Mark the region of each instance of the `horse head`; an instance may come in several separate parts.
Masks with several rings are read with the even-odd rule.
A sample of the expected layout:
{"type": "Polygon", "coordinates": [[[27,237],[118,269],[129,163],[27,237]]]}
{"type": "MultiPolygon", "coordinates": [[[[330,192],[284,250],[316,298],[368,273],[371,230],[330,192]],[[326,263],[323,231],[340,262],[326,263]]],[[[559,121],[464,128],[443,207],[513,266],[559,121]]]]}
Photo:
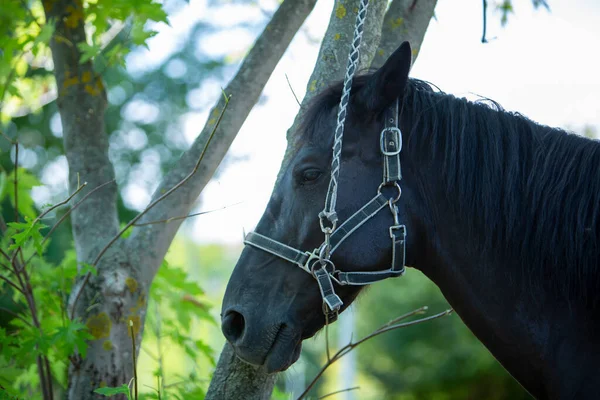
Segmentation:
{"type": "MultiPolygon", "coordinates": [[[[227,286],[222,309],[222,331],[239,357],[251,364],[264,365],[269,372],[285,370],[299,358],[302,340],[312,336],[326,324],[323,300],[323,285],[317,284],[314,273],[320,266],[317,255],[324,250],[324,236],[320,224],[319,216],[326,201],[332,168],[332,149],[342,86],[338,84],[326,90],[312,101],[299,128],[293,153],[284,166],[263,216],[257,226],[253,241],[244,249],[227,286]],[[303,260],[298,266],[289,258],[302,257],[303,250],[309,259],[313,250],[311,260],[303,260]],[[297,249],[285,258],[275,250],[288,251],[297,249]],[[276,248],[266,251],[262,244],[276,248]],[[298,268],[306,262],[306,268],[298,268]]],[[[410,232],[413,227],[408,211],[411,195],[405,191],[400,198],[399,187],[394,184],[382,187],[383,150],[388,142],[382,133],[392,120],[397,124],[411,63],[410,45],[405,41],[381,68],[372,74],[356,78],[349,99],[337,181],[337,202],[336,217],[341,223],[361,213],[355,213],[374,199],[374,195],[381,192],[380,201],[375,206],[379,212],[344,238],[326,264],[329,270],[348,272],[351,279],[354,272],[375,272],[389,270],[393,246],[390,242],[390,227],[400,220],[410,232]]],[[[362,285],[345,284],[329,279],[333,291],[341,303],[339,311],[345,309],[358,295],[362,285]]],[[[397,129],[398,135],[389,143],[398,147],[403,140],[397,129]]],[[[334,319],[336,314],[331,313],[329,318],[334,319]]]]}

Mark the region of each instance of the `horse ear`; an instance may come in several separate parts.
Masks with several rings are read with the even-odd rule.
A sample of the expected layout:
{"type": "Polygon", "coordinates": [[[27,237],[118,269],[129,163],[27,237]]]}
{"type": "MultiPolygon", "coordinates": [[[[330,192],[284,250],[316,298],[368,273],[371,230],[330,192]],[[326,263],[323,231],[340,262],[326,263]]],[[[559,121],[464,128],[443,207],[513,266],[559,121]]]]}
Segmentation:
{"type": "Polygon", "coordinates": [[[384,65],[380,68],[370,77],[365,85],[357,93],[356,100],[369,110],[377,113],[382,111],[392,104],[395,99],[402,96],[406,87],[411,64],[411,48],[409,42],[405,41],[400,46],[387,60],[384,65]]]}

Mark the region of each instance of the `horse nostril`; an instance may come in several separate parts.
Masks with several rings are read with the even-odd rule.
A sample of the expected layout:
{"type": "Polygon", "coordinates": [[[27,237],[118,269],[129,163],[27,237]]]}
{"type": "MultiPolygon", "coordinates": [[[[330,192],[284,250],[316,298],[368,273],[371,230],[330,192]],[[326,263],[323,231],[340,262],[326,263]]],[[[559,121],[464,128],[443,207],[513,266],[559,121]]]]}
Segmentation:
{"type": "Polygon", "coordinates": [[[224,335],[229,342],[233,344],[241,338],[243,334],[245,326],[245,321],[244,316],[240,313],[233,310],[229,310],[226,314],[222,321],[222,331],[224,335]]]}

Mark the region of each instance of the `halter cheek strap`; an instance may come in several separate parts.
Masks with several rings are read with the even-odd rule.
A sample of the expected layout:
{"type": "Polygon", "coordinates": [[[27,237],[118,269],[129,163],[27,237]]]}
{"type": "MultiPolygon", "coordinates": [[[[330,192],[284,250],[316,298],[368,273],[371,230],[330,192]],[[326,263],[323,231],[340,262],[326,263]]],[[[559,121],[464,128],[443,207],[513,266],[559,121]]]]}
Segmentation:
{"type": "Polygon", "coordinates": [[[285,244],[255,232],[249,233],[244,240],[245,244],[272,254],[297,265],[316,279],[324,302],[332,313],[336,313],[344,303],[335,292],[333,281],[341,285],[367,285],[387,278],[401,276],[405,271],[406,227],[398,222],[398,209],[395,203],[399,200],[401,193],[399,182],[401,178],[400,155],[402,147],[402,138],[398,122],[398,99],[385,113],[385,125],[380,135],[380,149],[383,159],[383,180],[378,190],[378,194],[352,215],[338,227],[334,229],[321,226],[326,234],[326,238],[322,245],[312,251],[301,251],[285,244]],[[330,257],[349,236],[386,207],[390,210],[394,221],[389,227],[389,235],[391,240],[392,256],[390,268],[379,271],[353,271],[345,272],[336,269],[330,257]],[[396,188],[397,192],[396,197],[388,198],[382,192],[384,187],[396,188]]]}

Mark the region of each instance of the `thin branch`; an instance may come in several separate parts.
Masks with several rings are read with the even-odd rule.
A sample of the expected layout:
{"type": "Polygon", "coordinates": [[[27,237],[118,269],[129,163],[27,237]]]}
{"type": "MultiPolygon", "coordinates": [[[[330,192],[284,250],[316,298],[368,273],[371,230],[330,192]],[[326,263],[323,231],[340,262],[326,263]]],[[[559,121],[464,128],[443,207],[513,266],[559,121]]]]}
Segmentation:
{"type": "Polygon", "coordinates": [[[41,213],[34,221],[34,224],[38,222],[53,210],[66,204],[75,196],[86,186],[87,186],[87,182],[82,183],[84,184],[79,185],[77,189],[68,197],[64,200],[50,207],[46,210],[41,213]]]}
{"type": "MultiPolygon", "coordinates": [[[[108,185],[115,182],[115,179],[112,179],[96,187],[87,193],[76,203],[71,207],[65,213],[52,227],[48,232],[44,238],[41,244],[45,243],[57,227],[67,218],[70,213],[74,210],[89,197],[99,190],[108,185]]],[[[79,190],[73,194],[67,201],[68,202],[79,190]]],[[[88,183],[84,183],[85,186],[88,183]]]]}
{"type": "Polygon", "coordinates": [[[7,261],[9,261],[10,263],[11,258],[4,250],[0,249],[0,255],[1,255],[7,259],[7,261]]]}
{"type": "MultiPolygon", "coordinates": [[[[383,325],[375,331],[356,342],[351,342],[340,349],[333,356],[320,370],[302,393],[297,399],[298,400],[304,399],[308,393],[313,387],[323,374],[331,365],[358,346],[366,341],[386,332],[419,324],[446,316],[452,313],[453,309],[449,309],[440,313],[427,317],[404,323],[398,323],[390,325],[389,322],[383,325]]],[[[420,308],[397,318],[391,321],[400,321],[423,311],[423,308],[420,308]]]]}
{"type": "Polygon", "coordinates": [[[24,294],[24,291],[16,284],[8,278],[2,275],[0,275],[0,279],[4,280],[6,282],[16,290],[22,294],[24,294]]]}
{"type": "MultiPolygon", "coordinates": [[[[85,182],[79,186],[69,197],[62,201],[50,207],[39,215],[33,222],[32,225],[33,226],[39,222],[43,218],[52,211],[59,207],[60,207],[66,204],[84,188],[88,184],[85,182]]],[[[36,253],[33,253],[26,262],[22,260],[21,265],[18,270],[20,273],[25,267],[29,263],[36,253]]],[[[21,246],[16,251],[11,260],[12,263],[19,252],[22,256],[21,246]]],[[[42,243],[46,241],[48,234],[44,239],[42,243]]]]}
{"type": "Polygon", "coordinates": [[[132,225],[137,227],[163,223],[168,223],[179,220],[186,219],[193,217],[211,213],[223,210],[227,208],[241,204],[243,202],[238,202],[229,206],[225,206],[216,209],[205,211],[189,214],[184,216],[172,217],[160,220],[146,222],[140,223],[136,223],[132,225]]]}
{"type": "Polygon", "coordinates": [[[293,88],[290,82],[287,74],[284,74],[289,87],[299,107],[301,107],[301,104],[297,97],[293,88]]]}
{"type": "Polygon", "coordinates": [[[422,307],[402,315],[391,320],[387,323],[381,326],[378,330],[386,328],[395,324],[405,319],[414,315],[421,314],[425,313],[428,309],[427,305],[422,307]]]}
{"type": "Polygon", "coordinates": [[[0,306],[0,310],[1,310],[19,319],[23,322],[29,326],[33,328],[34,327],[31,323],[21,316],[7,308],[0,306]]]}
{"type": "Polygon", "coordinates": [[[360,389],[360,386],[354,386],[356,387],[352,387],[336,391],[332,392],[318,398],[317,400],[325,399],[326,398],[338,394],[351,391],[360,389]]]}
{"type": "MultiPolygon", "coordinates": [[[[42,356],[37,356],[36,362],[37,360],[38,373],[40,380],[40,385],[42,389],[42,393],[43,397],[44,400],[48,400],[51,398],[51,394],[49,392],[49,388],[47,383],[47,379],[44,368],[42,356]]],[[[40,346],[36,346],[37,349],[40,346]]]]}
{"type": "MultiPolygon", "coordinates": [[[[10,144],[15,144],[15,141],[12,139],[1,130],[0,131],[0,135],[6,139],[10,144]]],[[[0,97],[0,105],[2,101],[2,97],[0,97]]],[[[3,97],[3,94],[2,95],[3,97]]]]}
{"type": "MultiPolygon", "coordinates": [[[[115,180],[113,179],[96,187],[87,193],[76,203],[65,212],[61,217],[51,228],[45,236],[42,241],[42,245],[50,238],[52,234],[56,229],[70,214],[74,210],[89,197],[93,194],[107,185],[115,182],[115,180]]],[[[58,206],[63,205],[69,202],[87,183],[82,184],[84,185],[80,185],[79,189],[70,196],[65,201],[61,202],[58,206]]],[[[37,253],[33,253],[23,265],[21,268],[25,268],[31,261],[36,254],[37,253]]],[[[58,208],[55,206],[46,213],[46,214],[53,209],[58,208]]]]}
{"type": "Polygon", "coordinates": [[[130,318],[129,323],[129,324],[132,342],[132,356],[133,368],[134,378],[133,376],[134,381],[135,395],[133,399],[138,400],[138,379],[136,361],[136,347],[135,338],[134,325],[132,320],[130,318]]]}
{"type": "Polygon", "coordinates": [[[364,338],[354,343],[352,347],[355,347],[366,341],[383,333],[394,330],[422,323],[450,315],[453,311],[453,309],[449,309],[440,313],[427,317],[404,323],[400,323],[396,324],[383,328],[381,328],[364,338]]]}
{"type": "MultiPolygon", "coordinates": [[[[14,174],[14,204],[15,222],[19,223],[18,202],[18,164],[19,148],[19,144],[16,140],[14,144],[15,146],[15,151],[14,174]]],[[[17,252],[15,254],[19,252],[17,250],[17,252]]]]}
{"type": "MultiPolygon", "coordinates": [[[[228,95],[223,108],[205,145],[193,169],[186,177],[162,195],[152,202],[141,212],[122,228],[104,247],[98,254],[91,264],[93,266],[97,266],[101,258],[112,245],[121,237],[124,232],[132,226],[144,215],[157,204],[159,203],[170,195],[189,180],[197,171],[201,163],[213,137],[222,119],[232,95],[228,95]]],[[[74,299],[71,312],[71,319],[73,318],[77,302],[81,295],[85,286],[89,280],[91,274],[89,271],[85,276],[83,281],[74,299]]]]}
{"type": "Polygon", "coordinates": [[[50,365],[48,358],[49,357],[43,356],[42,359],[43,359],[46,372],[47,376],[48,385],[49,399],[52,400],[54,392],[53,389],[52,377],[50,365]]]}
{"type": "Polygon", "coordinates": [[[156,378],[160,378],[159,393],[162,385],[163,389],[165,387],[164,364],[164,358],[162,350],[161,335],[161,318],[160,309],[157,303],[155,301],[155,313],[156,319],[155,330],[156,342],[158,354],[158,361],[157,359],[159,370],[159,376],[156,378]]]}
{"type": "Polygon", "coordinates": [[[481,41],[483,43],[488,43],[487,38],[486,40],[487,22],[487,9],[488,3],[487,5],[487,0],[483,0],[483,31],[481,41]]]}

